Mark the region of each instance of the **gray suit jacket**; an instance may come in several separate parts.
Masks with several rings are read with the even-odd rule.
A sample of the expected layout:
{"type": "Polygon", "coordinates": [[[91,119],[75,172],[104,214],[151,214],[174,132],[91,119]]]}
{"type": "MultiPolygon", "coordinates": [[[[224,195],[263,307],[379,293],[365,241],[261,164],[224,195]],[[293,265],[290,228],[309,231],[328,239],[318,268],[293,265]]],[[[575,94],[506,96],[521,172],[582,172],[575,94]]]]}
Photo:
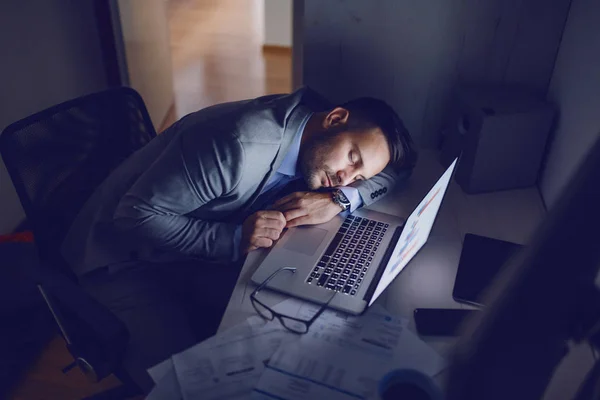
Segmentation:
{"type": "MultiPolygon", "coordinates": [[[[250,100],[216,105],[186,116],[131,156],[109,176],[90,198],[74,222],[63,244],[62,253],[77,275],[82,275],[99,267],[117,265],[138,259],[160,262],[195,257],[213,261],[227,261],[233,258],[233,236],[237,225],[242,223],[272,173],[278,169],[302,121],[312,110],[311,100],[316,94],[305,87],[289,95],[273,95],[250,100]]],[[[388,168],[371,180],[355,183],[366,206],[383,197],[400,177],[388,168]]]]}

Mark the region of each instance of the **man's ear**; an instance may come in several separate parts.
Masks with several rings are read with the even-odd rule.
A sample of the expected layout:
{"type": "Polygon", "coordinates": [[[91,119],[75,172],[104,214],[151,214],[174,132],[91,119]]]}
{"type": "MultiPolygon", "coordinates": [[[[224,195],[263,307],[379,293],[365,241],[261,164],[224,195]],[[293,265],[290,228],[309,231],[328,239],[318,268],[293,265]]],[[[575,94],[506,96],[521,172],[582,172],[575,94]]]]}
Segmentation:
{"type": "Polygon", "coordinates": [[[329,112],[326,116],[324,120],[324,128],[326,129],[338,127],[347,124],[348,120],[350,114],[348,110],[342,107],[336,107],[329,112]]]}

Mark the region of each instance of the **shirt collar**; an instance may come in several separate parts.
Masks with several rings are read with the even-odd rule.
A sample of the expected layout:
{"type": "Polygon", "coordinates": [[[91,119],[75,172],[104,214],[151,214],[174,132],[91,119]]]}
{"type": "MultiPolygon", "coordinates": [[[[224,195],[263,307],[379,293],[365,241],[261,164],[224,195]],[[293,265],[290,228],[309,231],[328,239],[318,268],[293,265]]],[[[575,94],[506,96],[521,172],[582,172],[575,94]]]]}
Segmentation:
{"type": "Polygon", "coordinates": [[[299,153],[302,136],[307,123],[313,113],[308,113],[300,125],[297,131],[286,155],[277,171],[278,173],[286,175],[292,177],[300,177],[301,173],[297,167],[299,153]]]}

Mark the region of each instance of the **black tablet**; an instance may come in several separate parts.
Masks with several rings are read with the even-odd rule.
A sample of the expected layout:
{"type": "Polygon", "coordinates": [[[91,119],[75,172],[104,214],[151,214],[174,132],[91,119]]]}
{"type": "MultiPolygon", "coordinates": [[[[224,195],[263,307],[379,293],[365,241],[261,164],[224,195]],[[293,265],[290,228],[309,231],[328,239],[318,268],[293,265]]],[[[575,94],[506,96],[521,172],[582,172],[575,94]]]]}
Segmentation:
{"type": "Polygon", "coordinates": [[[453,297],[456,301],[478,305],[482,305],[481,295],[484,290],[493,280],[509,258],[518,252],[524,246],[509,242],[485,237],[472,234],[466,234],[464,239],[463,246],[453,291],[453,297]]]}

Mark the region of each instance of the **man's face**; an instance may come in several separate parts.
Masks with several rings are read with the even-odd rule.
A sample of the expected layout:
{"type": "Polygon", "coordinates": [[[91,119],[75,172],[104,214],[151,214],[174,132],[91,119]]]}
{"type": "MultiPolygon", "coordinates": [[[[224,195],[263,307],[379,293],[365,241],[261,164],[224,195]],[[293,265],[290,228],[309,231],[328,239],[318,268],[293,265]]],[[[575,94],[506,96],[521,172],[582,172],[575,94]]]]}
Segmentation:
{"type": "Polygon", "coordinates": [[[346,186],[357,180],[366,180],[380,173],[386,166],[390,160],[389,149],[386,139],[379,128],[361,132],[332,129],[315,135],[307,142],[304,150],[301,155],[300,166],[305,179],[310,189],[314,190],[323,187],[346,186]]]}

